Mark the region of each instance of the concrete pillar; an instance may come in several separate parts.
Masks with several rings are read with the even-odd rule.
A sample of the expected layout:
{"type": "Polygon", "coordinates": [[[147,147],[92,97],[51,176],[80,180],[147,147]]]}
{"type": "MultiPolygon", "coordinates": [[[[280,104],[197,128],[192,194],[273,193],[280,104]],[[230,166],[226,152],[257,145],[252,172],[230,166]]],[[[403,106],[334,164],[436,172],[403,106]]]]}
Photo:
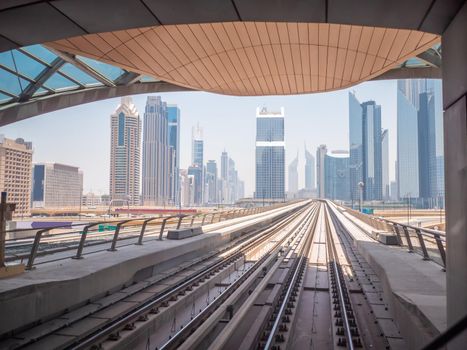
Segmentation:
{"type": "MultiPolygon", "coordinates": [[[[467,3],[465,3],[446,29],[442,36],[443,74],[444,135],[445,165],[445,172],[447,252],[447,314],[448,328],[467,313],[467,175],[467,39],[467,3]]],[[[467,331],[466,331],[449,343],[448,349],[464,349],[467,342],[467,331]]]]}

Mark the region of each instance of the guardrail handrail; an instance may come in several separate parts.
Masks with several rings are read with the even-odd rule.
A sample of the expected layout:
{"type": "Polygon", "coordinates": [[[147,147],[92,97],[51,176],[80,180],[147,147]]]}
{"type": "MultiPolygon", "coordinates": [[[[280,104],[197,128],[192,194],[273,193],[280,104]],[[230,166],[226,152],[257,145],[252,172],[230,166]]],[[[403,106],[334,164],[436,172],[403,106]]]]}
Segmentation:
{"type": "MultiPolygon", "coordinates": [[[[381,223],[385,223],[386,227],[394,232],[400,246],[404,246],[404,243],[402,239],[402,234],[404,235],[409,253],[415,252],[411,236],[410,235],[409,230],[415,232],[416,238],[413,239],[417,240],[424,260],[431,260],[438,263],[437,261],[432,259],[426,245],[425,238],[423,237],[428,237],[434,239],[439,253],[444,272],[446,268],[446,250],[445,246],[446,240],[446,236],[445,232],[431,229],[429,228],[424,228],[402,223],[376,216],[359,212],[347,207],[346,210],[351,215],[371,226],[381,231],[381,223]],[[401,228],[403,232],[401,232],[399,228],[401,228]]],[[[428,242],[433,243],[432,241],[428,240],[428,242]]]]}
{"type": "Polygon", "coordinates": [[[263,207],[240,208],[215,211],[207,213],[199,213],[191,215],[183,214],[170,215],[166,216],[128,218],[116,220],[110,220],[90,222],[58,223],[50,226],[33,228],[18,228],[6,231],[11,233],[18,232],[26,232],[30,231],[35,232],[35,235],[18,239],[11,239],[5,240],[10,242],[33,238],[33,241],[30,252],[18,255],[14,254],[10,256],[17,258],[9,261],[17,260],[20,255],[21,259],[28,258],[25,270],[30,270],[34,268],[34,263],[37,256],[41,255],[51,254],[54,250],[47,250],[39,252],[41,241],[45,233],[55,229],[71,229],[73,230],[57,234],[57,236],[66,236],[76,234],[81,234],[75,254],[70,258],[77,259],[82,259],[88,233],[95,227],[100,225],[111,224],[116,225],[110,246],[109,251],[117,251],[116,246],[119,239],[121,228],[127,224],[133,223],[127,226],[136,227],[141,225],[141,228],[136,245],[142,245],[145,232],[148,224],[153,221],[161,220],[161,226],[157,240],[162,240],[164,231],[169,219],[179,218],[175,228],[179,229],[184,218],[191,217],[190,228],[194,223],[197,217],[202,217],[200,224],[201,225],[214,223],[217,215],[217,222],[234,218],[260,213],[278,208],[287,204],[285,203],[280,203],[263,207]],[[210,214],[212,219],[207,219],[210,214]]]}

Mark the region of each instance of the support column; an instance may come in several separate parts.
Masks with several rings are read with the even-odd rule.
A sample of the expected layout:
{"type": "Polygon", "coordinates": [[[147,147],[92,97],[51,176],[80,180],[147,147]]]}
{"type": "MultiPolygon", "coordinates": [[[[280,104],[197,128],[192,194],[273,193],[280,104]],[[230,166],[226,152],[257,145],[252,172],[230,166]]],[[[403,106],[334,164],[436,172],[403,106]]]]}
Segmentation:
{"type": "MultiPolygon", "coordinates": [[[[447,249],[447,314],[448,328],[467,314],[467,171],[467,34],[467,3],[465,3],[443,34],[442,40],[443,60],[443,90],[444,122],[445,182],[447,249]]],[[[464,349],[467,342],[467,331],[466,331],[449,343],[448,349],[464,349]]]]}

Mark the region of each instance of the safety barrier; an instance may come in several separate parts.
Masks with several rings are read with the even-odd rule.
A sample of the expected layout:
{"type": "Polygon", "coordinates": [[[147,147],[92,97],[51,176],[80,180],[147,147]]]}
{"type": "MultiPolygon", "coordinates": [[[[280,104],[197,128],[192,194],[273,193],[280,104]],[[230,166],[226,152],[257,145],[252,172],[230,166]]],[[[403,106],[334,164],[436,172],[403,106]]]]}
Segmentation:
{"type": "Polygon", "coordinates": [[[379,231],[391,232],[395,234],[400,246],[405,246],[411,254],[414,252],[421,254],[424,260],[431,260],[442,266],[445,271],[446,267],[446,237],[445,232],[431,229],[413,226],[363,213],[346,207],[345,211],[359,220],[379,231]]]}
{"type": "MultiPolygon", "coordinates": [[[[37,257],[64,251],[72,249],[76,249],[76,254],[71,257],[74,259],[83,259],[83,253],[84,247],[93,245],[102,244],[102,242],[89,242],[89,233],[104,235],[106,228],[112,236],[108,251],[113,252],[117,251],[117,242],[126,239],[137,238],[135,245],[143,245],[148,226],[156,226],[156,231],[150,232],[157,235],[157,240],[162,240],[165,232],[171,228],[202,226],[236,218],[260,213],[286,205],[282,203],[269,206],[243,209],[237,209],[189,215],[181,214],[166,216],[134,218],[128,218],[120,220],[102,221],[86,223],[81,223],[61,225],[56,225],[39,229],[19,229],[7,231],[12,233],[17,232],[35,232],[34,238],[29,253],[23,254],[8,254],[8,244],[7,247],[7,256],[5,260],[8,262],[27,259],[25,269],[30,270],[34,268],[35,261],[37,257]],[[72,230],[55,235],[61,239],[73,241],[79,235],[78,245],[61,247],[39,251],[45,237],[51,238],[55,236],[51,234],[51,230],[59,230],[70,229],[72,230]],[[122,237],[122,230],[131,228],[137,229],[130,232],[138,235],[126,235],[122,237]]],[[[9,239],[5,243],[17,242],[17,240],[9,239]]],[[[53,240],[46,243],[54,243],[53,240]]]]}

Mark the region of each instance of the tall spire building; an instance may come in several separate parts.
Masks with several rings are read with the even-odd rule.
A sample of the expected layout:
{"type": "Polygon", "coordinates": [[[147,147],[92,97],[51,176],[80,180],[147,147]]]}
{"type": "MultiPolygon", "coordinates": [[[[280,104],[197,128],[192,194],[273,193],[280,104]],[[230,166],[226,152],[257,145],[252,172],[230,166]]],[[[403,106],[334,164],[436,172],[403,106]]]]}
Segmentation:
{"type": "Polygon", "coordinates": [[[306,149],[306,144],[305,146],[305,189],[309,191],[315,189],[315,159],[311,153],[306,149]]]}
{"type": "Polygon", "coordinates": [[[120,103],[115,111],[111,116],[111,145],[110,168],[110,184],[109,193],[113,201],[120,201],[127,202],[131,205],[136,205],[140,204],[139,192],[140,186],[140,174],[141,152],[140,148],[141,138],[141,124],[139,114],[131,98],[132,97],[122,97],[120,103]]]}
{"type": "Polygon", "coordinates": [[[298,190],[298,151],[295,159],[289,164],[288,169],[288,197],[293,198],[297,194],[298,190]]]}

